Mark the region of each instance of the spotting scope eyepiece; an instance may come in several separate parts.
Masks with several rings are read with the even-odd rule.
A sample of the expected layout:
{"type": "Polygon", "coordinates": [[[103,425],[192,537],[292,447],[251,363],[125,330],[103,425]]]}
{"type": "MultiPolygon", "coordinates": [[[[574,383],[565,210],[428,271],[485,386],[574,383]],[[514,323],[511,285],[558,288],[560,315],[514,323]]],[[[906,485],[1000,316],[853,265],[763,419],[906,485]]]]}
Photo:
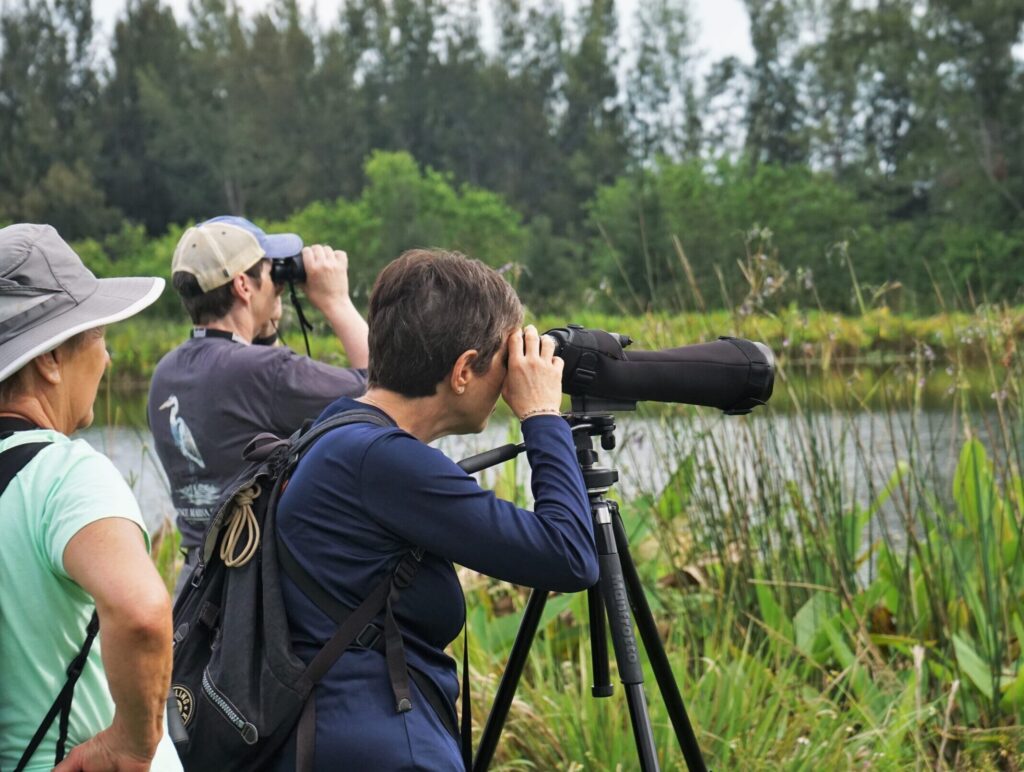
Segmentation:
{"type": "Polygon", "coordinates": [[[754,407],[765,404],[772,394],[774,379],[774,356],[766,344],[724,336],[715,341],[656,351],[624,351],[633,341],[627,336],[571,325],[546,331],[557,343],[556,352],[565,362],[562,382],[563,392],[574,397],[596,399],[609,404],[649,401],[690,404],[717,408],[733,415],[749,413],[754,407]]]}

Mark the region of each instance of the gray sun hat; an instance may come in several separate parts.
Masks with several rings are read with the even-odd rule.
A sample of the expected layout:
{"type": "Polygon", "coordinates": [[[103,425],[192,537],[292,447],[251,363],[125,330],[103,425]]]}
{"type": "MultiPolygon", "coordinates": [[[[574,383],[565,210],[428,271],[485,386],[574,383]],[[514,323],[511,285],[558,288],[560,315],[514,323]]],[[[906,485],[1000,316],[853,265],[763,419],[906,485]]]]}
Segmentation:
{"type": "Polygon", "coordinates": [[[16,224],[0,229],[0,381],[5,380],[35,357],[51,350],[78,333],[128,318],[153,303],[164,289],[164,279],[154,277],[136,277],[97,279],[55,229],[49,225],[16,224]]]}

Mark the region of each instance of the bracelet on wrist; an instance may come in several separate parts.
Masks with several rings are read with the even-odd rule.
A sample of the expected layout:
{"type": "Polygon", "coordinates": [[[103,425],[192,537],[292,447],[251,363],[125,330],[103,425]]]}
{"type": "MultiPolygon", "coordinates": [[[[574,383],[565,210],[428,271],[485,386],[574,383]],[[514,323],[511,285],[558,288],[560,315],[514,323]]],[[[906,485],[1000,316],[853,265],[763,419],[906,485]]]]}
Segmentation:
{"type": "Polygon", "coordinates": [[[523,413],[520,417],[520,421],[524,421],[531,417],[539,415],[547,415],[560,416],[561,414],[560,410],[556,408],[534,408],[536,409],[529,410],[523,413]]]}

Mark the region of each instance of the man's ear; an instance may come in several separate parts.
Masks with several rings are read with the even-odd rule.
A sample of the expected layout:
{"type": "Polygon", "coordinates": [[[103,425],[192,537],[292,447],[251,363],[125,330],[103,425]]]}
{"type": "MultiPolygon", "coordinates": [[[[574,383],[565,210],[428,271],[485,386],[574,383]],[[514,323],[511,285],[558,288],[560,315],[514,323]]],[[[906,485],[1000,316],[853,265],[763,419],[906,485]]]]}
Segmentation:
{"type": "Polygon", "coordinates": [[[247,305],[251,302],[252,291],[249,285],[245,273],[237,274],[231,281],[232,294],[240,301],[247,305]]]}
{"type": "Polygon", "coordinates": [[[479,353],[477,349],[471,349],[462,353],[456,361],[450,373],[449,384],[452,390],[457,394],[462,394],[470,381],[478,375],[473,371],[472,366],[476,363],[479,353]]]}
{"type": "Polygon", "coordinates": [[[59,349],[37,356],[32,360],[32,364],[38,376],[44,381],[52,385],[56,385],[60,383],[62,379],[61,367],[60,367],[63,354],[59,349]]]}

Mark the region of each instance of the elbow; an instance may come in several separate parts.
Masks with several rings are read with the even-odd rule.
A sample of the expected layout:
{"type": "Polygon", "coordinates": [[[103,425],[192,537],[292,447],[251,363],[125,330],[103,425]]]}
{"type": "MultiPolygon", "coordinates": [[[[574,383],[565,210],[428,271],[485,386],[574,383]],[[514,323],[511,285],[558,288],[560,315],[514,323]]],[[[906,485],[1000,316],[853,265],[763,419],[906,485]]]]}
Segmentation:
{"type": "Polygon", "coordinates": [[[596,551],[591,544],[587,552],[570,555],[565,565],[566,572],[560,579],[557,586],[550,588],[559,592],[578,592],[586,590],[595,585],[599,578],[599,565],[596,551]]]}
{"type": "Polygon", "coordinates": [[[171,603],[167,593],[161,586],[158,591],[149,592],[144,595],[138,595],[124,602],[98,609],[102,631],[122,636],[145,648],[161,648],[166,644],[169,648],[171,637],[171,603]]]}
{"type": "Polygon", "coordinates": [[[154,593],[152,598],[145,603],[134,618],[134,627],[138,635],[148,640],[158,641],[166,638],[169,643],[171,637],[172,621],[172,609],[169,594],[165,591],[154,593]]]}
{"type": "Polygon", "coordinates": [[[580,590],[588,589],[593,586],[598,582],[600,573],[598,559],[595,551],[591,550],[585,557],[581,564],[576,576],[580,584],[580,590]]]}
{"type": "Polygon", "coordinates": [[[165,641],[170,644],[172,626],[171,617],[171,607],[169,598],[165,592],[163,598],[156,597],[131,612],[127,619],[127,630],[133,637],[142,642],[159,645],[165,641]]]}

